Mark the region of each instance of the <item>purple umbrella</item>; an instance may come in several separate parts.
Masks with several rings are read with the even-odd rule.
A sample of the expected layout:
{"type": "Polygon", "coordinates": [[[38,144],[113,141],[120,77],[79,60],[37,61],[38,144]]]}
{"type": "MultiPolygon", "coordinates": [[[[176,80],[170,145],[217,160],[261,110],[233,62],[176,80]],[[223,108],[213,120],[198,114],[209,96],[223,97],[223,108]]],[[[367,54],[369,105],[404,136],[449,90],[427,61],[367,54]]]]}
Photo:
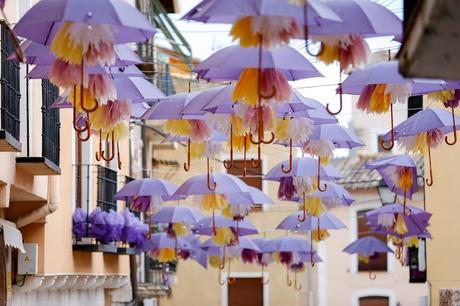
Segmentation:
{"type": "Polygon", "coordinates": [[[216,229],[221,228],[229,228],[237,235],[236,239],[240,236],[252,235],[258,233],[257,229],[247,220],[237,221],[225,218],[221,216],[216,216],[214,217],[206,217],[202,219],[193,227],[192,231],[196,234],[210,236],[214,236],[214,224],[216,229]]]}
{"type": "Polygon", "coordinates": [[[238,80],[244,69],[250,68],[269,69],[276,69],[284,74],[287,80],[292,81],[308,78],[323,76],[302,54],[292,47],[286,46],[270,50],[264,50],[262,54],[262,60],[259,64],[259,48],[243,48],[239,46],[230,46],[222,49],[214,53],[196,67],[193,71],[198,73],[198,77],[210,81],[215,81],[238,80]]]}
{"type": "Polygon", "coordinates": [[[277,252],[280,254],[280,262],[287,265],[288,267],[292,264],[296,264],[303,261],[307,261],[308,256],[301,256],[304,255],[309,255],[312,266],[314,265],[315,261],[316,250],[313,247],[311,239],[310,242],[304,239],[298,237],[288,236],[284,236],[286,237],[277,238],[269,240],[266,244],[265,247],[266,252],[272,253],[277,252]]]}
{"type": "MultiPolygon", "coordinates": [[[[25,59],[27,64],[38,65],[52,65],[56,58],[51,52],[49,46],[42,45],[30,40],[25,40],[21,45],[22,50],[25,54],[25,59]]],[[[115,45],[115,55],[116,57],[115,61],[114,66],[127,66],[134,65],[142,63],[142,61],[134,52],[131,48],[125,45],[115,45]]],[[[12,53],[8,59],[17,61],[17,53],[12,53]]]]}
{"type": "MultiPolygon", "coordinates": [[[[371,257],[375,256],[379,253],[386,253],[393,252],[385,243],[378,239],[372,236],[366,236],[361,238],[360,238],[350,244],[346,247],[345,247],[343,251],[349,254],[358,254],[362,256],[371,257]]],[[[369,279],[373,280],[377,277],[372,274],[371,262],[370,260],[368,265],[369,271],[369,279]]]]}
{"type": "MultiPolygon", "coordinates": [[[[239,18],[245,16],[281,16],[292,17],[299,20],[304,20],[304,15],[303,8],[297,5],[282,1],[264,0],[238,0],[229,2],[224,0],[204,0],[193,8],[182,17],[183,20],[190,20],[207,23],[233,23],[239,18]]],[[[340,18],[327,6],[321,2],[316,0],[312,0],[308,2],[308,25],[314,26],[330,22],[341,22],[340,18]]]]}
{"type": "Polygon", "coordinates": [[[271,169],[268,174],[263,178],[266,180],[279,181],[283,178],[290,177],[312,177],[317,176],[318,189],[323,191],[327,190],[327,185],[321,189],[321,177],[324,179],[338,179],[342,177],[340,173],[333,167],[329,165],[325,166],[321,166],[319,161],[312,158],[306,157],[299,158],[291,159],[290,160],[281,162],[271,169]],[[292,170],[288,173],[282,170],[289,168],[292,170]]]}
{"type": "MultiPolygon", "coordinates": [[[[107,74],[110,78],[114,79],[118,78],[139,77],[143,77],[144,75],[141,70],[132,64],[131,66],[121,67],[115,67],[109,66],[111,67],[94,66],[88,67],[87,71],[90,75],[93,74],[107,74]]],[[[47,65],[37,65],[27,74],[27,78],[32,79],[48,79],[50,74],[51,66],[47,65]]]]}
{"type": "Polygon", "coordinates": [[[389,61],[372,65],[364,69],[353,72],[343,83],[339,85],[338,92],[348,94],[360,95],[357,108],[370,112],[380,113],[387,112],[389,108],[391,114],[392,132],[392,137],[390,146],[385,146],[382,139],[381,146],[386,150],[390,150],[394,147],[393,110],[393,103],[397,102],[404,103],[409,96],[415,95],[419,95],[446,89],[451,85],[441,80],[418,79],[404,78],[399,72],[399,61],[389,61]]]}
{"type": "Polygon", "coordinates": [[[23,15],[14,28],[14,32],[19,36],[27,38],[41,44],[47,45],[51,43],[52,39],[64,22],[75,22],[89,25],[100,24],[110,25],[113,29],[114,39],[116,43],[138,42],[144,42],[154,35],[155,31],[150,23],[142,13],[126,2],[121,0],[101,0],[97,1],[89,0],[65,0],[61,1],[45,0],[37,3],[23,15]]]}
{"type": "Polygon", "coordinates": [[[404,146],[407,151],[411,151],[415,153],[428,154],[429,166],[429,178],[425,180],[428,186],[433,185],[433,179],[431,157],[431,149],[439,145],[442,141],[443,134],[447,133],[454,132],[454,138],[451,143],[448,139],[446,135],[445,142],[450,145],[455,144],[457,139],[457,131],[460,127],[460,124],[456,124],[455,122],[460,122],[460,117],[456,116],[452,116],[452,113],[442,109],[428,107],[412,116],[398,125],[383,137],[384,140],[399,140],[400,144],[404,146]]]}
{"type": "Polygon", "coordinates": [[[165,224],[174,223],[186,224],[191,225],[197,223],[203,218],[200,212],[195,209],[184,206],[167,206],[162,208],[156,213],[151,217],[153,223],[159,223],[167,223],[165,224]]]}
{"type": "Polygon", "coordinates": [[[302,218],[302,212],[297,212],[290,215],[283,220],[276,228],[277,229],[294,231],[295,232],[306,232],[316,230],[324,229],[329,230],[333,230],[346,229],[347,227],[336,217],[333,214],[327,213],[322,214],[319,218],[314,216],[308,215],[302,223],[298,220],[302,218]]]}
{"type": "Polygon", "coordinates": [[[156,120],[169,119],[201,119],[204,117],[202,115],[194,116],[185,116],[183,113],[183,109],[196,97],[197,93],[181,93],[174,95],[170,96],[160,99],[158,103],[154,104],[145,115],[144,119],[156,120]]]}
{"type": "Polygon", "coordinates": [[[392,156],[371,162],[367,163],[365,166],[366,169],[377,170],[392,192],[404,197],[404,206],[406,202],[406,198],[412,199],[412,194],[418,191],[417,174],[417,167],[410,156],[406,155],[400,155],[398,156],[392,156]]]}
{"type": "Polygon", "coordinates": [[[329,140],[333,143],[335,148],[344,148],[351,149],[364,146],[364,144],[359,137],[355,135],[353,131],[342,126],[338,124],[323,124],[314,126],[313,132],[309,139],[312,140],[318,140],[322,139],[329,140]]]}
{"type": "Polygon", "coordinates": [[[133,102],[143,102],[154,101],[161,98],[166,96],[154,85],[150,82],[143,78],[139,77],[129,77],[125,78],[118,78],[114,79],[114,84],[117,89],[117,100],[129,100],[133,102]]]}
{"type": "Polygon", "coordinates": [[[152,234],[151,238],[146,242],[145,247],[145,251],[154,251],[167,248],[178,250],[187,250],[192,251],[196,246],[196,238],[193,234],[185,237],[175,237],[171,236],[164,232],[160,233],[156,233],[152,234]]]}
{"type": "MultiPolygon", "coordinates": [[[[241,249],[246,249],[253,250],[257,252],[261,252],[260,248],[257,245],[254,241],[244,237],[241,237],[238,245],[236,246],[231,246],[243,250],[241,249]]],[[[221,249],[224,247],[222,246],[216,245],[213,239],[208,239],[203,243],[201,244],[201,248],[206,250],[209,249],[221,249]]]]}
{"type": "Polygon", "coordinates": [[[250,190],[246,183],[237,177],[232,175],[221,173],[209,173],[208,175],[204,174],[198,175],[191,178],[186,181],[179,187],[175,193],[175,195],[184,196],[194,195],[213,194],[224,194],[233,193],[250,192],[250,190]],[[214,187],[212,190],[212,185],[214,187]]]}

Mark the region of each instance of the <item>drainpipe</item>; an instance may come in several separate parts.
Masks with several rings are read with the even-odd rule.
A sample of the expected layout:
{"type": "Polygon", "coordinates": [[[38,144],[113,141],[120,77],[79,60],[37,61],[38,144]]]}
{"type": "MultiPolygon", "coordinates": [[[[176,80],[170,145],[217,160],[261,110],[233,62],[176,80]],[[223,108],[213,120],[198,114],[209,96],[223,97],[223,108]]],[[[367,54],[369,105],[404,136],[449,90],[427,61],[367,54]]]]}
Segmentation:
{"type": "Polygon", "coordinates": [[[20,217],[16,220],[16,224],[17,228],[21,228],[25,226],[35,222],[48,215],[52,213],[58,209],[60,200],[60,183],[59,176],[48,176],[48,192],[47,199],[48,197],[47,203],[43,206],[32,211],[20,217]]]}

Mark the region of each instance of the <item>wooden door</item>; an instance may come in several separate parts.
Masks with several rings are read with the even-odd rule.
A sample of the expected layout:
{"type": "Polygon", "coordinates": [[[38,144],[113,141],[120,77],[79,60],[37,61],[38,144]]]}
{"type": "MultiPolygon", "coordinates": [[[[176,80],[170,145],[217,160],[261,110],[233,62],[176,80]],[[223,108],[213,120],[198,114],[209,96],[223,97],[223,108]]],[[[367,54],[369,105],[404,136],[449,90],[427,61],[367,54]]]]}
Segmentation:
{"type": "Polygon", "coordinates": [[[228,285],[228,306],[263,306],[263,286],[261,278],[235,278],[235,282],[228,285]]]}
{"type": "Polygon", "coordinates": [[[372,297],[364,297],[359,299],[359,305],[362,306],[389,306],[389,299],[388,297],[384,297],[374,296],[372,297]]]}

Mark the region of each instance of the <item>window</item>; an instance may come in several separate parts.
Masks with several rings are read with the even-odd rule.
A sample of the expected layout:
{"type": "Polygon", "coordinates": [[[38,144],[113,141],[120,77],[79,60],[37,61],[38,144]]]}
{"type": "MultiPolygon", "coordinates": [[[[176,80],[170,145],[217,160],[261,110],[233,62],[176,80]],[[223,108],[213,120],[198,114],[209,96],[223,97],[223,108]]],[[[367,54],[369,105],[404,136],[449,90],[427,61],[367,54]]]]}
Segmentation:
{"type": "Polygon", "coordinates": [[[228,284],[228,306],[263,306],[264,303],[263,298],[263,285],[262,278],[258,277],[253,278],[232,278],[234,281],[228,284]]]}
{"type": "MultiPolygon", "coordinates": [[[[131,212],[138,218],[140,218],[140,213],[136,211],[131,210],[129,203],[127,201],[126,206],[130,211],[131,212]]],[[[125,176],[125,185],[134,180],[135,180],[134,178],[127,176],[125,176]]]]}
{"type": "Polygon", "coordinates": [[[410,117],[420,111],[423,110],[423,96],[413,96],[408,98],[408,117],[410,117]]]}
{"type": "Polygon", "coordinates": [[[233,167],[227,170],[227,173],[234,175],[238,177],[250,186],[257,188],[262,190],[262,160],[258,168],[253,168],[249,159],[245,162],[242,160],[234,160],[233,167]],[[246,168],[246,177],[243,176],[244,168],[246,168]]]}
{"type": "Polygon", "coordinates": [[[104,211],[114,210],[117,211],[117,205],[116,201],[113,197],[117,191],[117,172],[108,168],[101,166],[97,166],[97,186],[98,190],[97,199],[97,206],[99,207],[104,211]]]}
{"type": "Polygon", "coordinates": [[[42,80],[42,151],[43,156],[56,165],[59,165],[60,157],[59,159],[60,149],[60,124],[59,109],[51,108],[52,103],[59,97],[59,89],[48,80],[42,80]]]}
{"type": "Polygon", "coordinates": [[[0,21],[1,33],[1,81],[0,79],[1,87],[1,129],[7,132],[18,141],[20,138],[20,121],[19,117],[20,111],[20,65],[13,61],[8,60],[9,55],[14,51],[16,47],[12,37],[4,21],[0,21]]]}
{"type": "Polygon", "coordinates": [[[378,296],[370,296],[368,297],[363,297],[359,299],[359,305],[362,306],[389,306],[389,299],[388,297],[378,296]]]}
{"type": "MultiPolygon", "coordinates": [[[[358,271],[363,271],[367,272],[371,267],[372,271],[387,271],[387,253],[378,253],[378,256],[370,259],[370,268],[369,264],[362,263],[360,260],[358,263],[358,271]]],[[[383,235],[375,234],[366,223],[367,221],[364,214],[370,210],[364,210],[359,212],[357,216],[358,228],[358,238],[362,238],[362,237],[371,235],[381,240],[386,243],[386,237],[383,235]]],[[[368,304],[371,305],[373,304],[368,304]]]]}

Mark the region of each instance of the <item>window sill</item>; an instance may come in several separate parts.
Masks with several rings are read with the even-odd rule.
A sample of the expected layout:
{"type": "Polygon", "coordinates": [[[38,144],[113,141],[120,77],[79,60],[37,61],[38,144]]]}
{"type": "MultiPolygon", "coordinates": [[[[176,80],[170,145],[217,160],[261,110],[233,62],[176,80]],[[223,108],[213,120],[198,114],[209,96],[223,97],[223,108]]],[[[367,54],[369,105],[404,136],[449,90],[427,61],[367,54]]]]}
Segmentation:
{"type": "Polygon", "coordinates": [[[18,168],[33,175],[60,175],[61,171],[60,167],[56,165],[51,161],[44,157],[16,157],[16,163],[18,168]]]}
{"type": "Polygon", "coordinates": [[[103,244],[73,244],[72,249],[73,247],[73,251],[92,252],[99,252],[116,254],[118,253],[118,249],[115,245],[103,244]]]}
{"type": "Polygon", "coordinates": [[[0,152],[21,152],[22,146],[21,148],[21,143],[11,135],[11,134],[4,130],[0,130],[0,152]]]}

